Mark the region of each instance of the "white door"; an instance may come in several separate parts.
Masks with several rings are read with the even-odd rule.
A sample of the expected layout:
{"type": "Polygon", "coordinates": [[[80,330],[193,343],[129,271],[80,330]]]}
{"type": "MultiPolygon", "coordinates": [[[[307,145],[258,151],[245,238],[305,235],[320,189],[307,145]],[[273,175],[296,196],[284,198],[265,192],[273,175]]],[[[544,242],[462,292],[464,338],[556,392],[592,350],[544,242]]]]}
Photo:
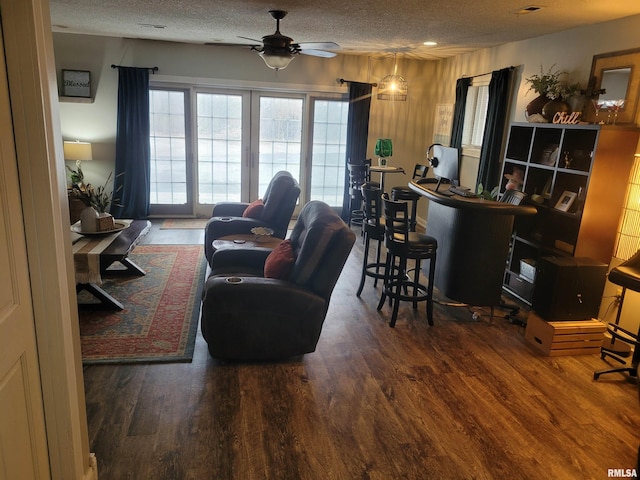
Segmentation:
{"type": "Polygon", "coordinates": [[[0,480],[23,479],[44,479],[50,477],[44,422],[44,416],[37,355],[26,250],[13,133],[6,73],[3,42],[0,34],[0,126],[0,217],[0,317],[0,480]]]}

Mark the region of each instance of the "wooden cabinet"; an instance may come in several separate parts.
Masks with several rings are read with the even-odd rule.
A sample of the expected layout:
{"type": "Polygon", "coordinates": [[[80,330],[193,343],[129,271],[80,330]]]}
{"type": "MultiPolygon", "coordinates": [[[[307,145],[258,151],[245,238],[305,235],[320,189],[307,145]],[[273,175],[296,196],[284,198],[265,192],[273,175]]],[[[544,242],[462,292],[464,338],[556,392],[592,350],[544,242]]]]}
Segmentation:
{"type": "Polygon", "coordinates": [[[501,192],[505,191],[509,178],[521,180],[520,189],[527,193],[526,201],[537,207],[538,213],[532,217],[522,217],[516,221],[506,268],[503,289],[530,304],[535,280],[528,272],[521,272],[521,266],[525,269],[542,256],[557,255],[587,257],[609,264],[615,246],[616,232],[628,180],[640,134],[640,129],[633,127],[589,125],[566,125],[523,123],[513,123],[510,128],[502,171],[501,192]]]}

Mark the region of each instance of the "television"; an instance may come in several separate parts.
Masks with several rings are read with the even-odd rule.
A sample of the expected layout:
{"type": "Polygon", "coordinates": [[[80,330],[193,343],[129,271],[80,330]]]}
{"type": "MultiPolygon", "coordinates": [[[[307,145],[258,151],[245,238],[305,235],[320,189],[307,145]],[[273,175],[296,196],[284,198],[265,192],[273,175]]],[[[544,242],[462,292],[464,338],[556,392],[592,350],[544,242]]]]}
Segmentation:
{"type": "Polygon", "coordinates": [[[435,191],[438,191],[440,184],[444,181],[453,185],[459,185],[459,154],[457,148],[441,146],[436,144],[431,147],[433,150],[433,156],[430,162],[434,176],[437,178],[438,182],[435,191]]]}

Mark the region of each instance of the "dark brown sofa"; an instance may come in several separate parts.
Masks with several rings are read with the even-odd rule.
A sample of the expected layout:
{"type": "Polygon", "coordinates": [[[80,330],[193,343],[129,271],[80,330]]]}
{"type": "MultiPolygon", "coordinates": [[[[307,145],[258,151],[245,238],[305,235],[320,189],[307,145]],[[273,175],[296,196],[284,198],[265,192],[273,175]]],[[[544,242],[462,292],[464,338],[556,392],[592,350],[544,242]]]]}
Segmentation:
{"type": "Polygon", "coordinates": [[[213,253],[210,272],[203,291],[201,319],[201,329],[212,357],[229,360],[253,360],[280,359],[309,353],[315,350],[329,305],[331,294],[355,240],[355,235],[332,209],[323,202],[313,201],[304,206],[293,229],[290,239],[295,255],[295,263],[287,280],[263,277],[263,267],[270,250],[261,248],[241,250],[221,249],[213,253]]]}

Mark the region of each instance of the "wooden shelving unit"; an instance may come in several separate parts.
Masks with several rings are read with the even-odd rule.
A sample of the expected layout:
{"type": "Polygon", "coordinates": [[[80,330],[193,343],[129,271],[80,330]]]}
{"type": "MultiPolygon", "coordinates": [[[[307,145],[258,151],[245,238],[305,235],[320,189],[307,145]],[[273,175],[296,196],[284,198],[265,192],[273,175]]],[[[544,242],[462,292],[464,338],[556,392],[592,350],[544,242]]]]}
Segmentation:
{"type": "Polygon", "coordinates": [[[626,187],[640,135],[640,129],[634,127],[589,125],[566,125],[523,123],[513,123],[510,128],[502,171],[501,193],[505,191],[507,180],[505,174],[520,174],[524,182],[520,188],[527,194],[526,201],[538,208],[536,216],[519,218],[516,222],[505,273],[503,289],[531,305],[535,279],[521,273],[521,261],[526,260],[535,263],[542,256],[565,256],[588,257],[608,264],[612,257],[620,213],[626,191],[626,187]],[[566,193],[575,194],[575,198],[566,212],[556,208],[558,202],[566,193]],[[540,203],[534,202],[535,197],[540,203]]]}

